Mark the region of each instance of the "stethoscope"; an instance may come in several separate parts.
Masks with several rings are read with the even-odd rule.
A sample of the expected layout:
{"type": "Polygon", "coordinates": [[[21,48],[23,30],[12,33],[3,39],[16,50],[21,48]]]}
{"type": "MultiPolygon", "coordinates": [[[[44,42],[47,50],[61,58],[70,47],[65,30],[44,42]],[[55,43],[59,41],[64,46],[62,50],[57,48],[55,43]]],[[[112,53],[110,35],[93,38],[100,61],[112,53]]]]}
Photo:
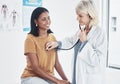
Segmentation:
{"type": "MultiPolygon", "coordinates": [[[[67,49],[63,48],[59,48],[59,47],[56,49],[63,50],[69,50],[73,48],[74,46],[75,48],[75,45],[79,42],[79,38],[73,45],[72,47],[71,45],[71,47],[67,49]]],[[[79,25],[79,29],[82,30],[85,28],[85,24],[84,26],[80,26],[80,23],[79,25]]]]}

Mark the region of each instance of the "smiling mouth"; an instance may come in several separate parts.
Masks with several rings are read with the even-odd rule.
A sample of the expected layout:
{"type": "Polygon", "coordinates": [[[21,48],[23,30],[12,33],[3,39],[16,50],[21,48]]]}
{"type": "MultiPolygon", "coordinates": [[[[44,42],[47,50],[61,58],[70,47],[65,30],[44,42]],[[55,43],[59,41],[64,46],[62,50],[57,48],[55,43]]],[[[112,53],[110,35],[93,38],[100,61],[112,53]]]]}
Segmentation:
{"type": "Polygon", "coordinates": [[[51,25],[46,25],[48,27],[51,25]]]}

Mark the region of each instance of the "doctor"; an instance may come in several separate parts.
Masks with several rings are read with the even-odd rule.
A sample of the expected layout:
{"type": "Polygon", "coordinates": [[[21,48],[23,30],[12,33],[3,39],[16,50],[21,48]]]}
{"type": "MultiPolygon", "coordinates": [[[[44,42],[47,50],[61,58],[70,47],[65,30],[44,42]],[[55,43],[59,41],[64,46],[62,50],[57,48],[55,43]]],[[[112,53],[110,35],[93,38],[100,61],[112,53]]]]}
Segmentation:
{"type": "Polygon", "coordinates": [[[105,84],[105,78],[104,80],[105,74],[106,61],[107,49],[107,41],[106,34],[98,25],[98,15],[94,4],[93,1],[89,0],[84,0],[79,3],[76,8],[77,19],[80,25],[85,27],[84,29],[80,29],[76,34],[71,37],[65,38],[64,40],[56,42],[50,42],[46,44],[46,49],[49,50],[50,50],[57,47],[58,49],[62,49],[65,50],[71,48],[73,45],[74,47],[74,52],[73,75],[72,84],[105,84]]]}

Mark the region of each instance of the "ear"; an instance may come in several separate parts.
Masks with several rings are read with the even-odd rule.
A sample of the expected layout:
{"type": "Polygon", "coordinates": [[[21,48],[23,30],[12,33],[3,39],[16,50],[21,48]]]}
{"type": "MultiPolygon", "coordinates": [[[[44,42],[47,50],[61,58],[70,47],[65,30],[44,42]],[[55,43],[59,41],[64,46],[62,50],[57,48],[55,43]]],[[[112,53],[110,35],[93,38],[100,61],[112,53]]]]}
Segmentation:
{"type": "Polygon", "coordinates": [[[89,14],[89,18],[92,20],[93,19],[89,14]]]}
{"type": "Polygon", "coordinates": [[[37,24],[37,20],[34,20],[34,23],[37,24]]]}

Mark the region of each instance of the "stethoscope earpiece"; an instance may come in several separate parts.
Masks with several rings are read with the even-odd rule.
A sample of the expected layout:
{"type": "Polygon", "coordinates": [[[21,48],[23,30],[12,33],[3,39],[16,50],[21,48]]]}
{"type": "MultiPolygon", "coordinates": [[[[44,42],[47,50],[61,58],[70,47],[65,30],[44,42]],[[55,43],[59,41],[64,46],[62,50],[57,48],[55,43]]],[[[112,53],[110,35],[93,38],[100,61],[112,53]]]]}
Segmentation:
{"type": "Polygon", "coordinates": [[[85,29],[85,25],[82,25],[82,27],[79,23],[79,28],[80,30],[84,30],[85,29]]]}

